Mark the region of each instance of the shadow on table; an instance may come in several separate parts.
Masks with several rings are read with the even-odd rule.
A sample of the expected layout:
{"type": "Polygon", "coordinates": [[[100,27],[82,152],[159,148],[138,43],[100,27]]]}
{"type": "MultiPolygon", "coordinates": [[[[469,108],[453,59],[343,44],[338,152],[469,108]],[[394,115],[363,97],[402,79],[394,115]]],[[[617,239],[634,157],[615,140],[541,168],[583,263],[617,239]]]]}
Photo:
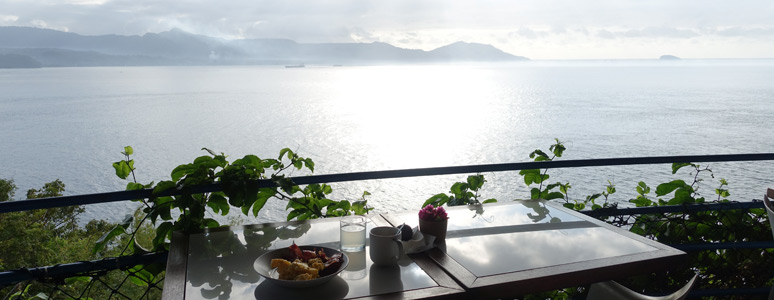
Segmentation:
{"type": "Polygon", "coordinates": [[[255,288],[255,297],[260,300],[269,299],[305,299],[326,300],[343,299],[349,293],[349,287],[345,280],[337,276],[327,283],[314,287],[303,289],[297,289],[282,287],[267,281],[262,282],[255,288]]]}
{"type": "Polygon", "coordinates": [[[244,288],[258,282],[261,278],[253,266],[253,261],[270,247],[274,241],[298,238],[310,230],[311,224],[301,224],[297,226],[269,227],[258,227],[246,226],[240,231],[222,231],[211,233],[204,233],[191,236],[189,248],[193,249],[189,258],[190,263],[188,273],[188,283],[199,289],[202,299],[229,299],[244,292],[244,288]]]}

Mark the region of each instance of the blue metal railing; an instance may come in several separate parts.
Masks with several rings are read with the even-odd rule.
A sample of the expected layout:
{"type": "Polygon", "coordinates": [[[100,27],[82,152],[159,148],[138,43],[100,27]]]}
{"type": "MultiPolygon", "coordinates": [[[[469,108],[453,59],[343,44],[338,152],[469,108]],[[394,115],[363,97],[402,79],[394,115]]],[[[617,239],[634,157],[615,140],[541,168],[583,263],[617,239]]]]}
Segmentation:
{"type": "MultiPolygon", "coordinates": [[[[412,177],[511,171],[530,169],[543,169],[610,166],[677,163],[760,161],[774,161],[774,153],[758,153],[756,154],[737,154],[645,157],[593,159],[495,164],[409,169],[305,176],[291,178],[296,185],[412,177]]],[[[53,267],[43,267],[12,271],[0,272],[0,287],[22,281],[34,279],[49,278],[53,275],[66,278],[68,274],[118,269],[134,264],[162,261],[166,259],[166,252],[136,256],[115,258],[101,261],[81,262],[56,266],[56,274],[52,274],[53,267]]],[[[0,213],[69,206],[112,202],[148,198],[155,196],[164,196],[179,195],[180,191],[168,191],[154,196],[151,189],[124,191],[37,199],[0,202],[0,213]]],[[[608,216],[690,212],[714,210],[762,208],[762,202],[750,202],[632,208],[603,209],[583,212],[588,215],[599,218],[608,216]]],[[[189,192],[202,193],[223,190],[218,183],[194,188],[189,192]]],[[[258,187],[272,187],[276,184],[269,180],[258,180],[258,187]]],[[[757,248],[773,248],[774,244],[745,245],[757,248]]],[[[739,246],[717,244],[713,247],[728,247],[735,248],[739,246]]],[[[689,245],[685,245],[687,251],[700,250],[689,245]]],[[[694,247],[707,247],[707,244],[694,247]]]]}
{"type": "MultiPolygon", "coordinates": [[[[774,153],[760,153],[758,154],[737,154],[645,157],[593,159],[492,164],[410,169],[348,173],[294,177],[290,178],[298,185],[383,179],[460,174],[511,171],[530,169],[541,169],[587,167],[631,165],[698,162],[726,162],[774,160],[774,153]]],[[[0,213],[58,207],[102,203],[148,198],[154,196],[151,189],[124,191],[26,200],[0,202],[0,213]]],[[[202,185],[190,191],[196,193],[214,192],[222,190],[219,184],[202,185]]],[[[268,187],[277,186],[271,180],[258,180],[258,187],[268,187]]],[[[169,191],[155,196],[167,196],[179,194],[179,191],[169,191]]]]}

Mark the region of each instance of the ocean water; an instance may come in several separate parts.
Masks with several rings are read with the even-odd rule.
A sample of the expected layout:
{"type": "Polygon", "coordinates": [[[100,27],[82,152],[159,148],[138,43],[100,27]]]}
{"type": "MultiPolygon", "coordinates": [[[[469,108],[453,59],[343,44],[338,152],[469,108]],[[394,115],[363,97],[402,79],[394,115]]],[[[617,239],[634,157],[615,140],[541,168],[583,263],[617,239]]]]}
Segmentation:
{"type": "MultiPolygon", "coordinates": [[[[686,60],[674,62],[650,61],[588,61],[530,62],[507,64],[309,67],[289,69],[279,66],[45,68],[24,70],[0,70],[0,178],[12,178],[19,188],[16,198],[57,178],[65,182],[68,195],[123,190],[127,182],[116,177],[110,163],[122,159],[121,151],[126,144],[134,147],[138,182],[163,181],[174,167],[206,154],[203,147],[228,154],[232,160],[247,154],[276,158],[280,148],[289,147],[316,162],[315,174],[529,161],[528,153],[537,148],[546,149],[558,137],[568,148],[563,159],[774,152],[774,79],[774,60],[686,60]]],[[[551,169],[551,181],[571,182],[573,199],[602,191],[609,180],[619,190],[610,200],[624,204],[635,195],[635,184],[642,180],[652,186],[669,180],[694,178],[687,171],[672,175],[670,165],[551,169]]],[[[426,198],[444,191],[467,175],[456,175],[340,183],[334,185],[334,198],[355,200],[366,190],[372,193],[368,202],[380,212],[416,209],[426,198]]],[[[699,192],[712,199],[720,177],[729,180],[732,200],[745,201],[759,197],[766,187],[774,187],[773,162],[708,163],[716,178],[704,178],[699,192]]],[[[505,200],[529,197],[528,189],[516,172],[489,173],[481,197],[505,200]]],[[[130,201],[87,206],[83,219],[119,220],[138,206],[130,201]]],[[[258,218],[243,218],[243,223],[285,219],[284,202],[271,201],[258,218]]]]}

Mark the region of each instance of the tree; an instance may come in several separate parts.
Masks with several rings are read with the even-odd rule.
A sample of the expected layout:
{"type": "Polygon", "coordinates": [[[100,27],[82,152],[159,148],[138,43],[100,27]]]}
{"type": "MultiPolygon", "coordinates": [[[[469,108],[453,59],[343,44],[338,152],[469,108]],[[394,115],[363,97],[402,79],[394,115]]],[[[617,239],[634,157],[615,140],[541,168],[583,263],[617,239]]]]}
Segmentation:
{"type": "MultiPolygon", "coordinates": [[[[99,226],[95,223],[83,228],[78,228],[77,217],[85,210],[80,206],[71,206],[67,207],[14,212],[0,214],[0,270],[10,270],[27,267],[37,267],[88,259],[89,248],[101,234],[100,229],[104,230],[106,226],[99,226]]],[[[43,185],[42,189],[31,189],[27,191],[27,199],[33,199],[62,196],[66,185],[58,179],[43,185]]],[[[17,188],[12,180],[0,179],[0,201],[13,201],[13,197],[17,188]]]]}

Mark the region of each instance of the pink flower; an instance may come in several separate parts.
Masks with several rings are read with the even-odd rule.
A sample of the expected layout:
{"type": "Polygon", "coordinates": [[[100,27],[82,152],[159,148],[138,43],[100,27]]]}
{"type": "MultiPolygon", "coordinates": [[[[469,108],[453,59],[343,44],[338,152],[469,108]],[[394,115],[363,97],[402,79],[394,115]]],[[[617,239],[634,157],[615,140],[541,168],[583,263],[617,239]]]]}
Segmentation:
{"type": "Polygon", "coordinates": [[[436,208],[429,204],[420,210],[418,214],[420,219],[428,221],[439,221],[448,220],[448,215],[443,207],[436,208]]]}

